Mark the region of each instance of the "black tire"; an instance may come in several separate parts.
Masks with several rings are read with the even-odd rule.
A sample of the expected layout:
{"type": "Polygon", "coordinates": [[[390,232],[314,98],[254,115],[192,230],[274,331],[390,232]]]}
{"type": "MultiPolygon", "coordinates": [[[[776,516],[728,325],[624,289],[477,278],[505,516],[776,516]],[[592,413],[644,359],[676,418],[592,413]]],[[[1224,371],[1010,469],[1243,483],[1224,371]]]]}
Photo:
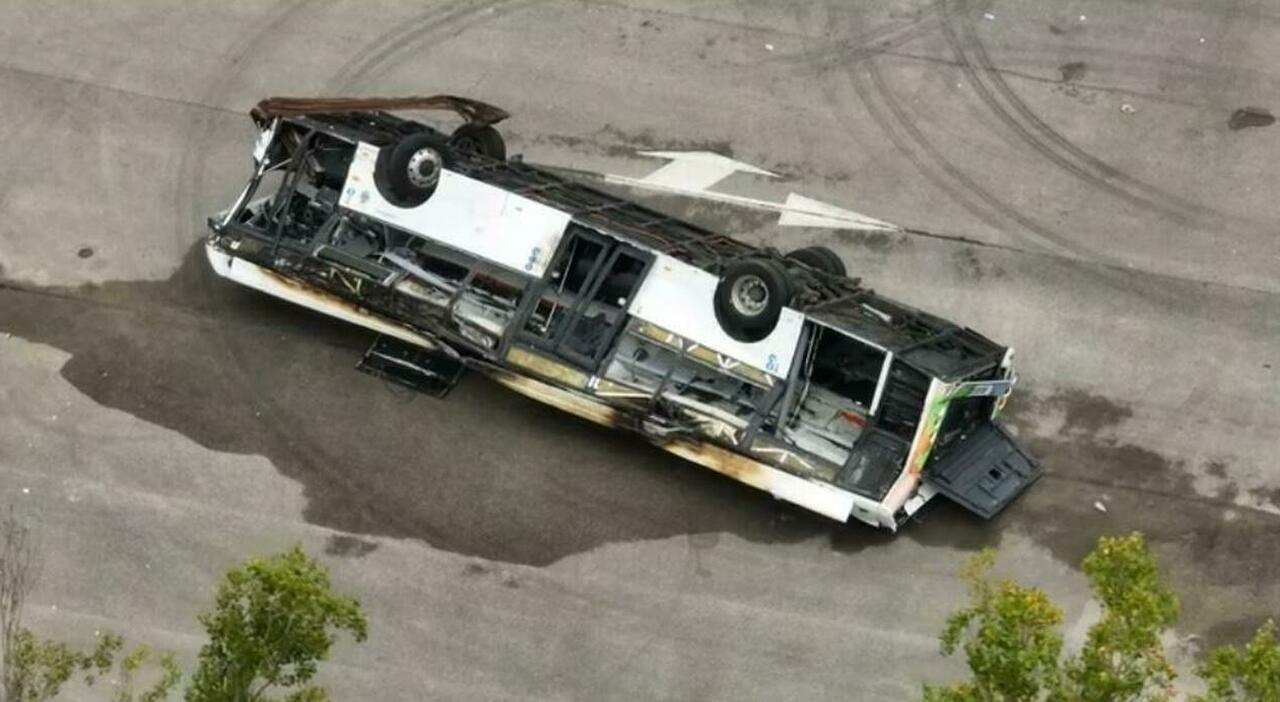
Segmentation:
{"type": "Polygon", "coordinates": [[[838,277],[847,277],[847,270],[843,261],[835,252],[825,246],[812,246],[797,250],[787,254],[787,258],[797,261],[825,273],[838,277]]]}
{"type": "Polygon", "coordinates": [[[444,168],[452,163],[452,154],[444,140],[435,134],[423,132],[410,135],[393,144],[381,147],[375,167],[375,184],[382,195],[388,202],[399,207],[409,208],[421,205],[434,193],[444,168]]]}
{"type": "Polygon", "coordinates": [[[505,141],[493,126],[468,123],[460,126],[452,134],[450,138],[451,145],[460,152],[473,153],[479,154],[497,160],[506,161],[505,141]]]}
{"type": "Polygon", "coordinates": [[[776,327],[782,308],[790,301],[793,291],[785,269],[779,262],[766,259],[746,259],[730,264],[726,269],[715,291],[714,306],[716,316],[722,328],[731,337],[742,342],[754,342],[766,338],[776,327]]]}

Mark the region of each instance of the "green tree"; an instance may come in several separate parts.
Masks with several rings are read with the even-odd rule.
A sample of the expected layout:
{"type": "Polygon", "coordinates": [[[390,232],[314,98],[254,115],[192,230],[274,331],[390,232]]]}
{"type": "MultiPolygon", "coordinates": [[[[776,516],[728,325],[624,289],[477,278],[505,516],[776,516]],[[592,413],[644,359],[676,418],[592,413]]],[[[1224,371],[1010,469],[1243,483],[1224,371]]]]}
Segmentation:
{"type": "Polygon", "coordinates": [[[949,617],[941,638],[943,654],[950,655],[962,648],[972,674],[971,681],[943,687],[925,687],[924,699],[928,702],[1008,702],[1043,699],[1057,689],[1059,684],[1059,659],[1063,641],[1056,629],[1062,619],[1062,612],[1038,589],[1024,587],[1008,579],[993,583],[987,578],[996,552],[986,548],[967,563],[964,574],[969,584],[970,605],[949,617]]]}
{"type": "MultiPolygon", "coordinates": [[[[66,684],[78,675],[86,685],[91,685],[114,668],[116,657],[125,643],[121,637],[108,633],[97,636],[95,646],[89,651],[77,650],[64,643],[40,638],[22,625],[22,614],[26,600],[35,583],[35,548],[32,529],[18,519],[11,506],[0,523],[0,702],[42,702],[55,698],[66,684]]],[[[172,654],[160,655],[157,662],[160,672],[154,685],[136,696],[133,690],[134,676],[152,654],[144,645],[135,649],[121,659],[112,702],[162,702],[178,682],[180,672],[172,654]]]]}
{"type": "Polygon", "coordinates": [[[1253,638],[1242,649],[1232,646],[1223,646],[1212,651],[1205,662],[1200,665],[1197,672],[1204,680],[1208,689],[1207,694],[1195,698],[1196,702],[1280,702],[1280,644],[1277,640],[1277,628],[1274,621],[1268,620],[1257,632],[1253,638]]]}
{"type": "Polygon", "coordinates": [[[1124,537],[1102,537],[1093,551],[1083,560],[1082,567],[1103,610],[1102,619],[1091,627],[1080,655],[1065,662],[1065,667],[1072,699],[1088,702],[1156,701],[1170,699],[1175,673],[1165,654],[1160,637],[1176,620],[1178,609],[1177,599],[1158,571],[1154,557],[1141,534],[1134,533],[1124,537]]]}
{"type": "Polygon", "coordinates": [[[993,584],[987,576],[995,555],[989,549],[978,554],[966,565],[965,576],[970,584],[970,605],[949,617],[941,638],[943,654],[951,655],[962,648],[971,673],[970,681],[943,687],[925,687],[924,698],[927,702],[1150,702],[1171,698],[1174,672],[1166,657],[1159,637],[1177,618],[1177,600],[1160,575],[1153,557],[1140,533],[1122,537],[1103,537],[1082,564],[1102,611],[1102,618],[1090,628],[1080,654],[1062,658],[1061,612],[1040,589],[1024,587],[1008,579],[993,584]]]}
{"type": "Polygon", "coordinates": [[[181,679],[181,671],[173,654],[168,652],[155,655],[147,645],[139,645],[120,659],[114,691],[111,698],[112,702],[161,702],[168,698],[171,691],[181,679]],[[140,693],[134,693],[134,686],[138,672],[153,658],[158,671],[153,686],[140,693]]]}
{"type": "MultiPolygon", "coordinates": [[[[995,556],[989,548],[971,558],[963,572],[970,585],[970,605],[949,617],[941,637],[943,654],[951,655],[962,649],[972,676],[967,681],[943,687],[924,686],[925,702],[1160,702],[1173,699],[1175,674],[1160,639],[1179,615],[1177,598],[1165,582],[1141,533],[1120,537],[1102,537],[1081,564],[1103,613],[1089,631],[1080,653],[1062,657],[1062,639],[1057,630],[1062,614],[1039,589],[1024,587],[1008,579],[994,583],[987,578],[995,556]]],[[[1196,702],[1280,702],[1280,644],[1275,623],[1269,620],[1243,648],[1224,646],[1213,651],[1197,670],[1208,688],[1207,694],[1191,698],[1196,702]]]]}
{"type": "Polygon", "coordinates": [[[252,702],[268,699],[267,692],[280,692],[288,702],[316,702],[327,699],[324,689],[310,684],[319,662],[326,659],[335,640],[334,633],[344,629],[360,642],[367,636],[367,622],[356,599],[332,592],[327,570],[304,554],[298,546],[288,552],[265,559],[251,559],[228,572],[217,593],[214,609],[199,616],[210,640],[200,651],[197,669],[185,694],[186,702],[252,702]]]}
{"type": "Polygon", "coordinates": [[[124,643],[120,637],[110,634],[99,636],[93,650],[86,652],[78,651],[63,643],[49,640],[42,640],[25,628],[19,628],[15,633],[8,653],[5,684],[5,702],[42,702],[58,695],[64,685],[79,673],[86,685],[93,685],[97,678],[111,670],[115,656],[124,643]]]}

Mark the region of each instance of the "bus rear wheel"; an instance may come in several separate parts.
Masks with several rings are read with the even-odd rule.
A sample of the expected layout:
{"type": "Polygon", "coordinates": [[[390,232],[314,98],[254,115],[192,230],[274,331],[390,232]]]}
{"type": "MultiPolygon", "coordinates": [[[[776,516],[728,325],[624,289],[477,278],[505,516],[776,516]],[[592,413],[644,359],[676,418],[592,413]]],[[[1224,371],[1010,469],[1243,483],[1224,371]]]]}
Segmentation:
{"type": "Polygon", "coordinates": [[[722,328],[730,337],[742,342],[756,342],[770,335],[777,325],[782,309],[791,299],[793,290],[785,268],[778,262],[766,259],[743,259],[727,266],[715,291],[714,302],[715,314],[722,328]]]}

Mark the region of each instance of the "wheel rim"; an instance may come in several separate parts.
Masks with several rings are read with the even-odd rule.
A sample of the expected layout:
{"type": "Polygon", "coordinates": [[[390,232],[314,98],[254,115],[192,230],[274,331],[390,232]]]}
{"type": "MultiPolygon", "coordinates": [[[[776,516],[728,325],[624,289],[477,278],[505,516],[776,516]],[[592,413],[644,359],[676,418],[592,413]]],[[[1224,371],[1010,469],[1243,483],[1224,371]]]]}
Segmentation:
{"type": "Polygon", "coordinates": [[[439,180],[442,165],[439,153],[431,148],[424,148],[417,151],[410,157],[407,167],[407,176],[410,182],[418,187],[426,188],[433,187],[439,180]]]}
{"type": "Polygon", "coordinates": [[[768,287],[764,279],[756,275],[743,275],[733,282],[730,292],[730,302],[737,313],[749,317],[759,316],[768,307],[770,296],[768,287]]]}

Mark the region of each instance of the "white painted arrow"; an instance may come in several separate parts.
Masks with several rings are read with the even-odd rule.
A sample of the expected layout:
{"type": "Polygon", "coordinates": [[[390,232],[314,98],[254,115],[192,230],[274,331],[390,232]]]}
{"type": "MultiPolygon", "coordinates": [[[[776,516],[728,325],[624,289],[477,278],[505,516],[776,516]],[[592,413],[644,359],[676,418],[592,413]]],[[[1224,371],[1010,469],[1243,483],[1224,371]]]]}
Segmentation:
{"type": "Polygon", "coordinates": [[[712,152],[646,151],[638,154],[667,159],[671,162],[642,178],[604,174],[605,182],[681,195],[780,213],[779,226],[796,227],[808,227],[884,231],[897,231],[902,229],[896,225],[791,192],[784,203],[779,203],[713,191],[708,189],[738,171],[770,177],[777,175],[754,166],[712,152]]]}
{"type": "Polygon", "coordinates": [[[778,177],[774,174],[746,163],[734,160],[716,153],[703,151],[686,152],[670,151],[642,151],[640,155],[669,159],[670,163],[639,180],[653,187],[664,189],[675,189],[683,191],[703,191],[736,172],[745,172],[768,177],[778,177]]]}
{"type": "Polygon", "coordinates": [[[894,231],[901,228],[896,225],[790,192],[783,207],[782,214],[778,222],[779,226],[842,228],[894,231]]]}

